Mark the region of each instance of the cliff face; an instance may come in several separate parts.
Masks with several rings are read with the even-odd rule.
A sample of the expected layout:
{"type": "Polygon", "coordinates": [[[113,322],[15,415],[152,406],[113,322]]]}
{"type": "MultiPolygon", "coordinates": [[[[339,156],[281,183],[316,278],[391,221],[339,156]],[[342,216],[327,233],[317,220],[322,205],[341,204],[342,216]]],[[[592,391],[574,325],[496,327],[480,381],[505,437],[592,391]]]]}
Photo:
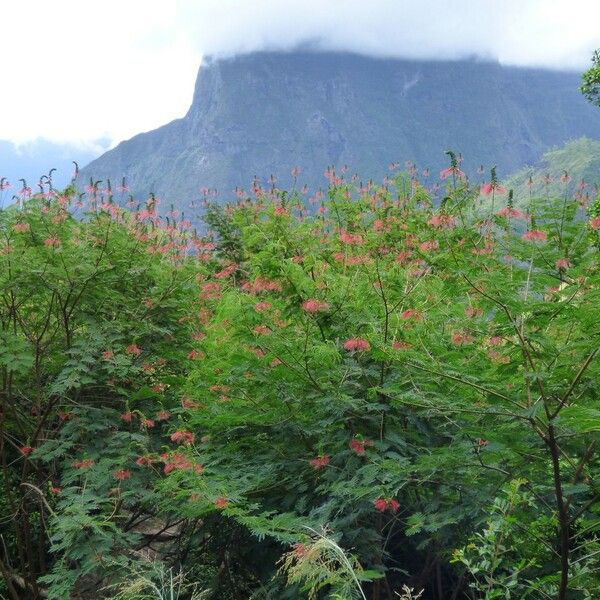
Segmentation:
{"type": "Polygon", "coordinates": [[[600,139],[600,110],[587,104],[578,91],[580,77],[578,73],[503,67],[498,64],[469,61],[447,62],[421,62],[391,59],[373,59],[350,54],[297,52],[293,53],[257,53],[224,60],[207,61],[199,70],[193,102],[185,117],[124,142],[88,165],[82,172],[82,182],[90,177],[118,182],[124,175],[137,198],[153,192],[164,200],[182,206],[198,198],[201,186],[217,188],[222,201],[231,200],[235,185],[247,189],[255,175],[264,182],[273,173],[280,188],[291,184],[290,169],[297,165],[301,170],[300,180],[313,188],[326,184],[321,174],[328,165],[346,165],[366,178],[384,177],[389,163],[410,160],[435,172],[446,164],[444,152],[448,147],[463,154],[465,170],[473,172],[478,165],[497,165],[500,177],[538,160],[547,148],[583,136],[600,139]]]}

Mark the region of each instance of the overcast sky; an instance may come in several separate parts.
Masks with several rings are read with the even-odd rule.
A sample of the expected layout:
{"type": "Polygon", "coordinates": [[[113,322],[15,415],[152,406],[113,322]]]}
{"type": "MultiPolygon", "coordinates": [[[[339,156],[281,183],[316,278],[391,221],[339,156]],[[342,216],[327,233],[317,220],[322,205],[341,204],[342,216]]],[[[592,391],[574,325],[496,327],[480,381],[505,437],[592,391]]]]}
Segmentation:
{"type": "Polygon", "coordinates": [[[308,43],[326,49],[347,50],[378,56],[449,59],[475,55],[514,65],[530,65],[581,70],[588,67],[593,49],[600,46],[600,0],[51,0],[2,0],[2,32],[0,36],[0,138],[20,142],[39,138],[88,144],[104,136],[115,143],[184,115],[191,101],[196,74],[203,54],[231,54],[261,49],[285,49],[308,43]]]}

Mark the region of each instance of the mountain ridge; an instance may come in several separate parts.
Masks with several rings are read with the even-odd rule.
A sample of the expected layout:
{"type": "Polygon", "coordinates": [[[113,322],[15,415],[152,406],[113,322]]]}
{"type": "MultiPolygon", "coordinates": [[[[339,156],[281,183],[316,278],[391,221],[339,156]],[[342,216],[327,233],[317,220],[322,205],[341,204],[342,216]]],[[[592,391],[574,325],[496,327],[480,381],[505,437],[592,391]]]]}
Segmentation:
{"type": "Polygon", "coordinates": [[[580,96],[578,73],[503,66],[496,62],[474,61],[419,61],[371,58],[348,53],[300,52],[261,52],[224,59],[207,59],[199,69],[192,103],[186,115],[155,130],[138,135],[123,142],[86,166],[80,175],[84,184],[88,178],[118,181],[124,176],[136,197],[151,193],[181,206],[198,198],[201,187],[218,188],[220,201],[232,200],[234,187],[247,188],[255,176],[265,183],[272,174],[281,188],[292,184],[291,168],[300,166],[300,180],[314,189],[325,184],[321,176],[326,166],[347,164],[365,178],[385,176],[389,162],[413,161],[420,167],[429,167],[435,171],[445,165],[444,150],[451,148],[465,156],[464,169],[472,174],[481,162],[487,167],[497,165],[501,177],[537,162],[546,149],[583,136],[600,139],[600,113],[580,96]]]}

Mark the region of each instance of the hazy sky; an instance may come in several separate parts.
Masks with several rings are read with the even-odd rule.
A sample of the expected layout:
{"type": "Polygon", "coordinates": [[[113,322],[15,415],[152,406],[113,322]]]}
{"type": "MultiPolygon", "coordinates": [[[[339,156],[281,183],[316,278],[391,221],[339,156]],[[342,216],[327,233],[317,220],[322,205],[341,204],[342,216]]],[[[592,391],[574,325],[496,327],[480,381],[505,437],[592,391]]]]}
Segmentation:
{"type": "Polygon", "coordinates": [[[103,136],[115,143],[184,115],[191,101],[196,74],[203,53],[231,54],[261,49],[287,49],[303,43],[329,49],[351,50],[371,55],[422,58],[457,58],[474,54],[514,65],[531,65],[582,70],[588,67],[593,49],[600,46],[600,0],[57,0],[1,0],[0,69],[2,88],[0,95],[0,138],[20,142],[39,138],[88,144],[103,136]]]}

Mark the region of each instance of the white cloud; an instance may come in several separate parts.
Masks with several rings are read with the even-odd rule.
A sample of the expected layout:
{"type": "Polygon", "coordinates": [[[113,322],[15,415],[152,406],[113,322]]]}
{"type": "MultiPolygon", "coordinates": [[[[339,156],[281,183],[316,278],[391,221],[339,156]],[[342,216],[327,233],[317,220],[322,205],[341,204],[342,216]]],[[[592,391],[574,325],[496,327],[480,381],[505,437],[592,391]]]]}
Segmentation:
{"type": "Polygon", "coordinates": [[[21,142],[41,136],[52,140],[85,143],[103,137],[118,141],[184,115],[190,103],[197,70],[202,54],[231,54],[262,49],[288,49],[307,42],[324,49],[349,50],[377,56],[397,56],[413,58],[450,59],[475,54],[508,64],[585,69],[594,48],[600,46],[600,2],[594,0],[325,0],[71,0],[10,0],[4,3],[0,63],[4,89],[0,95],[0,138],[21,142]]]}

